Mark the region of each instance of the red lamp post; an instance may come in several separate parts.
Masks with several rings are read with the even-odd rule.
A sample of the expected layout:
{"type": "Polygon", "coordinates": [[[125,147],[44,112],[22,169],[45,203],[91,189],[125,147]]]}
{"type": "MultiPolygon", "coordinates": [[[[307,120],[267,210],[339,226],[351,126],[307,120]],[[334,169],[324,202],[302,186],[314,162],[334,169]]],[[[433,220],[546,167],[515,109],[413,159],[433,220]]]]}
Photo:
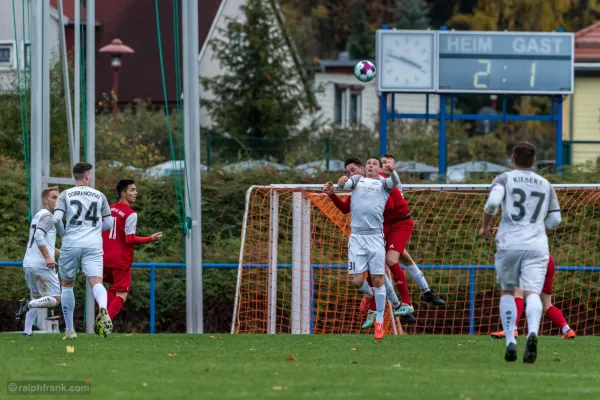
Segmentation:
{"type": "Polygon", "coordinates": [[[98,51],[101,53],[108,53],[111,57],[111,64],[113,71],[113,122],[116,115],[118,107],[119,74],[120,69],[121,65],[121,59],[124,54],[130,54],[135,53],[133,49],[123,44],[120,39],[116,38],[110,44],[103,47],[98,51]]]}

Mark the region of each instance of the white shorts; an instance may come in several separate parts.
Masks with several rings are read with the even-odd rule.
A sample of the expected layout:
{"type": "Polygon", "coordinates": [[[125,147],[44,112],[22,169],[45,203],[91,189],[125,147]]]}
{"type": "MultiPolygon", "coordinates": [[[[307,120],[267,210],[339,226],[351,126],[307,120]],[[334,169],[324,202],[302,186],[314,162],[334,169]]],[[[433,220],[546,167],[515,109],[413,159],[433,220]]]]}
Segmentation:
{"type": "Polygon", "coordinates": [[[349,260],[348,271],[350,275],[364,273],[368,269],[371,275],[385,275],[385,246],[383,234],[361,235],[351,233],[348,244],[348,254],[349,260]]]}
{"type": "Polygon", "coordinates": [[[59,270],[61,278],[68,280],[74,280],[78,271],[81,268],[86,277],[103,277],[103,250],[95,248],[67,248],[63,247],[61,250],[59,262],[59,270]]]}
{"type": "Polygon", "coordinates": [[[56,269],[42,268],[35,268],[24,266],[24,272],[25,278],[28,288],[30,289],[31,297],[36,298],[47,296],[61,296],[61,291],[58,276],[56,269]]]}
{"type": "Polygon", "coordinates": [[[498,250],[495,256],[495,265],[497,280],[503,290],[509,290],[518,287],[525,291],[541,293],[544,284],[549,258],[549,254],[541,251],[515,250],[498,250]]]}

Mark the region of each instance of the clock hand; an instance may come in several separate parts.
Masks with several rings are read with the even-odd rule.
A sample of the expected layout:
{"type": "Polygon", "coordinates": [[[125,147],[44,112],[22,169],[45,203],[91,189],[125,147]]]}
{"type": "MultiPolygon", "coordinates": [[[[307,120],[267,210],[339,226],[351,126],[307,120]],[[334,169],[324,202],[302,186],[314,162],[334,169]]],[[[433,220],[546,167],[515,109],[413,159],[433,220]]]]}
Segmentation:
{"type": "Polygon", "coordinates": [[[414,67],[425,73],[426,71],[422,66],[402,56],[396,56],[392,54],[388,53],[387,56],[394,59],[398,60],[414,67]]]}

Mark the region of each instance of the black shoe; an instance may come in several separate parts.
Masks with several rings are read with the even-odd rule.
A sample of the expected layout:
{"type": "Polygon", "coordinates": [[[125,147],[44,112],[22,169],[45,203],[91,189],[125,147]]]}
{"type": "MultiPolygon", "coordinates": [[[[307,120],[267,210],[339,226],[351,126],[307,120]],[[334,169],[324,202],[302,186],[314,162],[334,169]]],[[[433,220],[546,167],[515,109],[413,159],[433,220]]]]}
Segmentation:
{"type": "Polygon", "coordinates": [[[436,306],[442,306],[446,304],[446,302],[434,294],[433,294],[431,290],[428,291],[423,293],[422,296],[423,301],[430,303],[431,303],[436,306]]]}
{"type": "Polygon", "coordinates": [[[506,346],[505,359],[508,362],[513,362],[517,360],[517,347],[516,343],[509,343],[507,347],[506,346]]]}
{"type": "Polygon", "coordinates": [[[531,333],[527,339],[523,360],[524,363],[533,363],[536,361],[537,353],[538,337],[535,333],[531,333]]]}
{"type": "Polygon", "coordinates": [[[28,334],[24,332],[23,331],[22,336],[26,337],[30,337],[34,336],[32,334],[28,334]]]}
{"type": "Polygon", "coordinates": [[[20,300],[19,305],[20,305],[19,310],[16,314],[16,320],[21,321],[23,317],[27,312],[29,309],[29,301],[25,298],[24,298],[20,300]]]}
{"type": "Polygon", "coordinates": [[[416,323],[416,319],[413,314],[408,314],[401,317],[400,318],[400,323],[403,324],[412,325],[416,323]]]}

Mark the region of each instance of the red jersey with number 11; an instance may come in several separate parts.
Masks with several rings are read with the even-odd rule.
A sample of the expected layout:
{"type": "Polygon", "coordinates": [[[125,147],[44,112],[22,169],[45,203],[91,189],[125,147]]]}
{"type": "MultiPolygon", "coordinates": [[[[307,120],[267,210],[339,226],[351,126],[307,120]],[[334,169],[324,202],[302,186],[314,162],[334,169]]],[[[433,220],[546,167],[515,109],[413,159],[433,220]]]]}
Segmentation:
{"type": "Polygon", "coordinates": [[[113,225],[111,229],[103,232],[103,254],[104,268],[130,269],[132,265],[134,256],[134,247],[133,243],[128,243],[127,236],[131,235],[135,236],[137,221],[137,213],[127,204],[123,202],[119,202],[110,206],[111,213],[113,218],[113,225]]]}

